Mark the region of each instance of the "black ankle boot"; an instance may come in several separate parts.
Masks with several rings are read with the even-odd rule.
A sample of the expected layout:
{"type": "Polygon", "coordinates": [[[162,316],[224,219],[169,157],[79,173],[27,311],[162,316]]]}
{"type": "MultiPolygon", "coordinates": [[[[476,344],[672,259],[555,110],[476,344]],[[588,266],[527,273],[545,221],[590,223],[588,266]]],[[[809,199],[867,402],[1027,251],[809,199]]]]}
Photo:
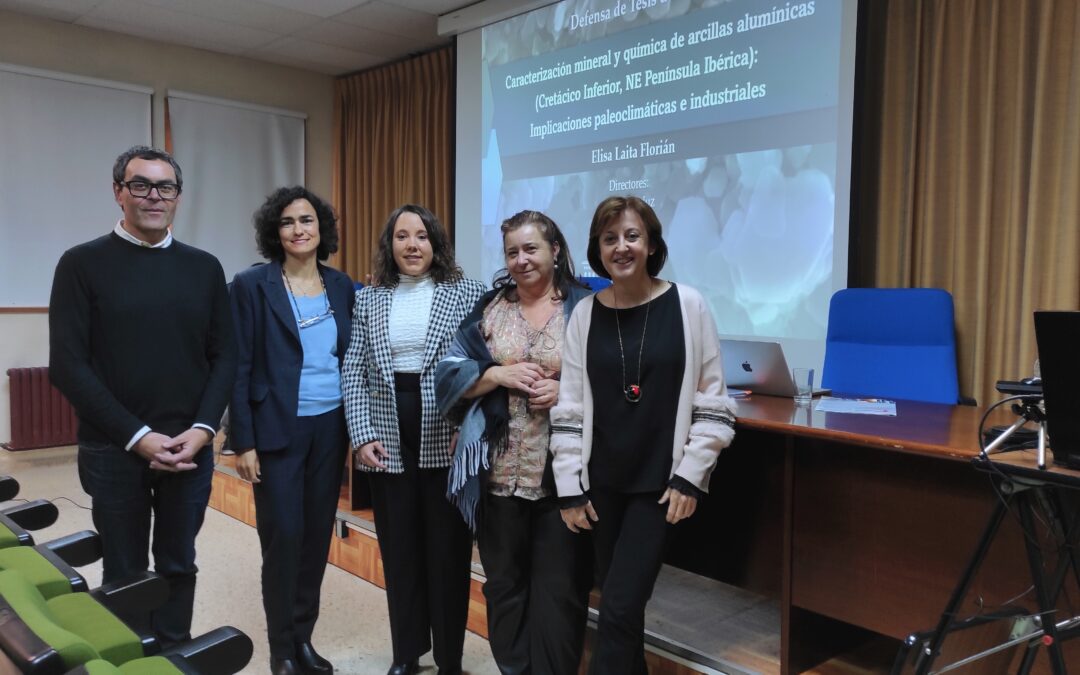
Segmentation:
{"type": "Polygon", "coordinates": [[[388,675],[414,675],[419,672],[418,658],[406,663],[396,663],[392,665],[387,674],[388,675]]]}
{"type": "Polygon", "coordinates": [[[290,658],[278,659],[272,657],[270,660],[270,669],[271,675],[303,675],[303,672],[295,660],[290,658]]]}
{"type": "Polygon", "coordinates": [[[317,653],[310,642],[296,644],[296,660],[306,674],[313,675],[331,675],[334,671],[333,665],[327,660],[317,653]]]}

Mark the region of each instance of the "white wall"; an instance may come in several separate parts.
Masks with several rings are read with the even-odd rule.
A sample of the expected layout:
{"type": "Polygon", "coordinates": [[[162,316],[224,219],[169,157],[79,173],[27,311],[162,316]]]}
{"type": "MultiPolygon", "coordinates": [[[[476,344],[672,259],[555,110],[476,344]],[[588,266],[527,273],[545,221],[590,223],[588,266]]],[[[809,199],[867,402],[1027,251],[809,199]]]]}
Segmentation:
{"type": "MultiPolygon", "coordinates": [[[[153,106],[153,136],[155,145],[164,146],[164,96],[171,89],[300,111],[307,113],[306,185],[328,199],[331,192],[333,78],[326,75],[47,20],[0,10],[0,61],[20,65],[149,86],[155,90],[153,106]]],[[[0,441],[10,440],[10,410],[7,368],[48,365],[47,315],[43,313],[0,313],[0,441]]],[[[100,181],[102,190],[110,190],[111,166],[100,166],[86,180],[100,181]]],[[[25,232],[0,232],[6,242],[14,241],[14,236],[28,236],[25,232]]],[[[107,232],[115,223],[101,223],[101,233],[107,232]]],[[[41,265],[55,266],[55,260],[42,260],[41,265]]],[[[116,148],[117,155],[126,148],[116,148]]],[[[186,195],[189,201],[197,195],[186,195]]]]}

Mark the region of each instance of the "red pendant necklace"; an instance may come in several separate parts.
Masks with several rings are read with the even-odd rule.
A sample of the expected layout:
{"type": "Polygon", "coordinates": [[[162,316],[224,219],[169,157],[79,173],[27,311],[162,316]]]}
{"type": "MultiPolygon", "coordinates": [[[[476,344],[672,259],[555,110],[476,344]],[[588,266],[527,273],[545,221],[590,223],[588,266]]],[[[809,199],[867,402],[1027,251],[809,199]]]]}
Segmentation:
{"type": "Polygon", "coordinates": [[[612,285],[612,290],[620,351],[620,361],[622,372],[622,381],[624,397],[631,403],[636,403],[640,401],[642,394],[640,383],[641,379],[641,364],[649,313],[651,306],[651,286],[649,296],[646,302],[646,311],[639,351],[636,376],[636,381],[628,384],[626,378],[625,356],[621,334],[621,327],[616,289],[612,285]]]}

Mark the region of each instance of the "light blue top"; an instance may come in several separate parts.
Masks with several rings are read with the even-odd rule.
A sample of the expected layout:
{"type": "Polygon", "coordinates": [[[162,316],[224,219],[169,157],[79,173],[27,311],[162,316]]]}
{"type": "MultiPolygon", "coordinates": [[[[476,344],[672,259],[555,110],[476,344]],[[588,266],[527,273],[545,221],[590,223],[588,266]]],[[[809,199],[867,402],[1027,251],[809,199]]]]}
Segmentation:
{"type": "MultiPolygon", "coordinates": [[[[331,315],[299,330],[303,351],[303,361],[299,383],[298,416],[313,416],[328,412],[342,405],[342,397],[337,349],[337,323],[331,315]]],[[[301,315],[305,320],[327,313],[327,303],[325,292],[317,296],[309,297],[294,297],[293,312],[299,323],[301,315]],[[297,307],[300,313],[297,317],[297,307]]]]}

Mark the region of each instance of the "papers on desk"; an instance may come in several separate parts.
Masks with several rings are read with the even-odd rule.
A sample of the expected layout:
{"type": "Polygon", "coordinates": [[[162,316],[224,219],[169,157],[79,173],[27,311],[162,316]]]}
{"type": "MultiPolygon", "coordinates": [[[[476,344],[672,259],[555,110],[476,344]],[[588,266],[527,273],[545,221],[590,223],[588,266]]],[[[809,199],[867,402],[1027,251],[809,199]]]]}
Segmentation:
{"type": "Polygon", "coordinates": [[[860,414],[890,416],[896,416],[896,405],[894,401],[872,398],[842,398],[822,396],[814,407],[814,411],[823,412],[860,414]]]}
{"type": "Polygon", "coordinates": [[[749,397],[751,394],[751,390],[745,389],[728,389],[728,395],[736,399],[749,397]]]}

